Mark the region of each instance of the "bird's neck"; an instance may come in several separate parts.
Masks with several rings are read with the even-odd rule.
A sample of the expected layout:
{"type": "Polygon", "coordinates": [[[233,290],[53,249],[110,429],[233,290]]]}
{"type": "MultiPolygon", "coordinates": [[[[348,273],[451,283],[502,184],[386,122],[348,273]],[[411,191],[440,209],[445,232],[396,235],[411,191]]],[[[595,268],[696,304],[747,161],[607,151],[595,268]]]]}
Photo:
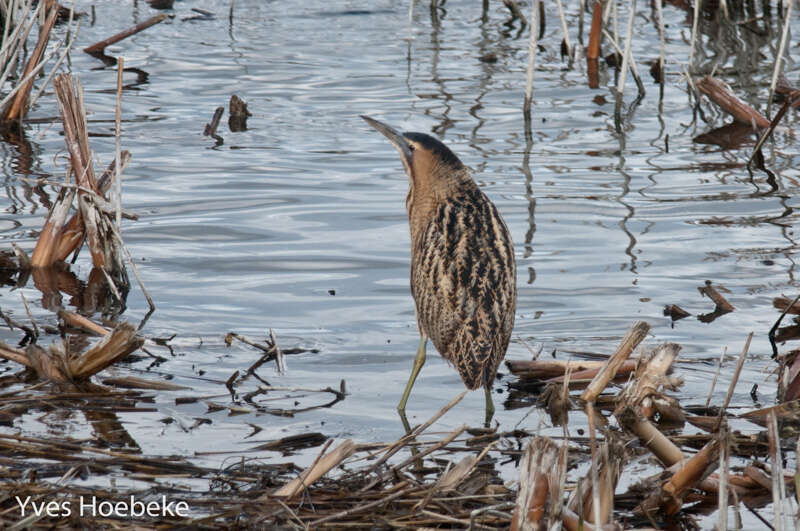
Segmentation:
{"type": "Polygon", "coordinates": [[[438,207],[449,199],[459,195],[470,186],[476,186],[469,172],[465,167],[463,171],[453,172],[427,179],[412,178],[406,200],[406,204],[412,241],[425,231],[432,217],[436,215],[438,207]]]}

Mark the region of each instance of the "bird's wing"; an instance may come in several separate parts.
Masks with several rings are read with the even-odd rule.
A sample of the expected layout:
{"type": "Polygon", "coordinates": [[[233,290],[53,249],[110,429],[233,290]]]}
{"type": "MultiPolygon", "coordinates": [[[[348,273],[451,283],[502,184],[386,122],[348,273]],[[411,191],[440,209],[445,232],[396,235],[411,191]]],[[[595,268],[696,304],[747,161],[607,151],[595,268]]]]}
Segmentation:
{"type": "Polygon", "coordinates": [[[418,319],[421,330],[429,336],[440,353],[457,366],[466,384],[472,388],[479,386],[487,369],[492,376],[500,360],[504,354],[513,325],[516,299],[513,248],[508,231],[493,204],[475,187],[474,193],[461,198],[452,199],[441,205],[424,232],[418,246],[417,259],[412,260],[412,292],[416,302],[418,319]]]}

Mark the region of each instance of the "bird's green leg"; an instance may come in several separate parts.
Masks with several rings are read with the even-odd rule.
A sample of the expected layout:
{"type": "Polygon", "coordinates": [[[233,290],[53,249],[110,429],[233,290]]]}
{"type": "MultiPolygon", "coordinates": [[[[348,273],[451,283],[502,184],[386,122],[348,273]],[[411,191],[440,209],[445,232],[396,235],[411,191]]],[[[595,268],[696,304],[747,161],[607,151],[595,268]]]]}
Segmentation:
{"type": "Polygon", "coordinates": [[[412,388],[419,372],[424,364],[425,363],[426,355],[427,336],[421,333],[420,336],[420,342],[416,354],[412,370],[403,395],[397,409],[401,413],[405,411],[406,404],[412,388]]]}
{"type": "Polygon", "coordinates": [[[495,412],[495,408],[493,402],[491,394],[491,386],[487,385],[485,388],[486,408],[485,409],[485,426],[488,428],[495,412]]]}

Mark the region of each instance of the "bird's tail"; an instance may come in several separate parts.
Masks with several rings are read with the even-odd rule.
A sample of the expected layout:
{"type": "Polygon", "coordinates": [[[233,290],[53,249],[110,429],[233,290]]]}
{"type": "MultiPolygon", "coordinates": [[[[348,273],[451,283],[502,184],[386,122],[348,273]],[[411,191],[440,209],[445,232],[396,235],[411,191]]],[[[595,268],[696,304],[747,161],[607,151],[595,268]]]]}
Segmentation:
{"type": "Polygon", "coordinates": [[[474,339],[456,355],[458,359],[450,359],[456,366],[461,377],[466,387],[472,390],[482,387],[490,386],[495,376],[499,364],[502,358],[502,351],[495,345],[482,339],[474,339]]]}

